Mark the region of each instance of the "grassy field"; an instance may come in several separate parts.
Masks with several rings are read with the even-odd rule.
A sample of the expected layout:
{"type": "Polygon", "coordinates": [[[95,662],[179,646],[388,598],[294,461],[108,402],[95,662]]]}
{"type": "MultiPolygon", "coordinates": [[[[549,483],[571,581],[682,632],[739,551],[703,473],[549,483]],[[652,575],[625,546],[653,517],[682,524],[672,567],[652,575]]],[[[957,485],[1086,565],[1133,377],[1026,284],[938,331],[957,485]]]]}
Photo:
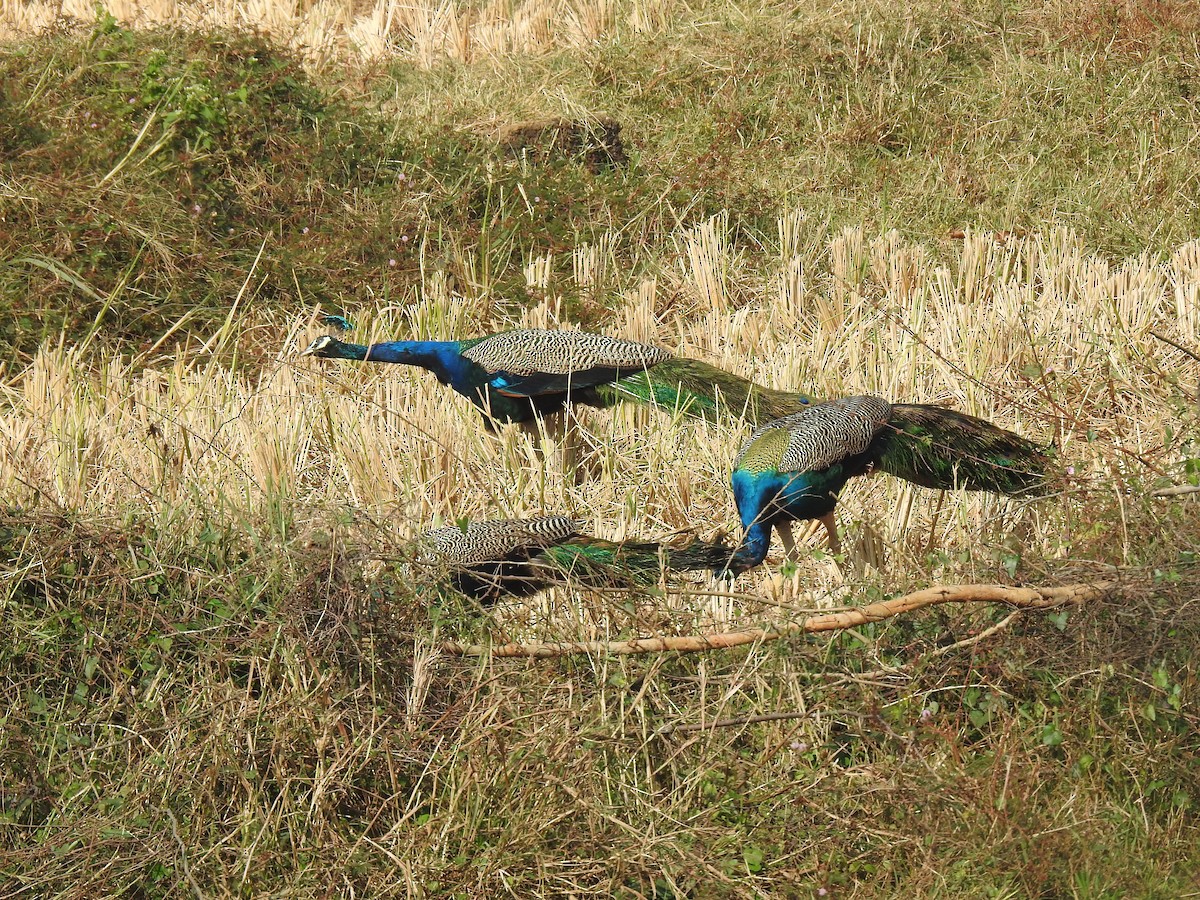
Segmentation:
{"type": "Polygon", "coordinates": [[[186,4],[130,9],[34,35],[53,7],[0,8],[0,227],[0,897],[1173,897],[1200,896],[1199,493],[1157,493],[1200,483],[1200,14],[1186,2],[983,3],[684,4],[653,2],[226,9],[270,35],[180,29],[221,23],[186,4]],[[474,336],[516,324],[584,327],[656,342],[780,388],[947,404],[1055,446],[1063,467],[1052,496],[1034,501],[927,491],[880,476],[850,485],[838,510],[846,552],[832,559],[814,533],[794,567],[778,554],[725,590],[704,579],[635,596],[563,588],[483,614],[464,598],[433,603],[396,570],[414,533],[456,519],[572,512],[609,539],[737,531],[727,473],[747,430],[695,425],[641,407],[583,413],[588,479],[578,485],[554,463],[550,437],[486,433],[469,405],[421,371],[300,358],[323,312],[347,313],[359,339],[474,336]],[[603,640],[775,626],[940,584],[1056,585],[1118,580],[1108,599],[1042,612],[953,604],[837,633],[697,655],[582,655],[542,661],[453,656],[445,642],[603,640]],[[557,116],[620,121],[629,166],[594,170],[576,160],[505,157],[496,138],[511,121],[557,116]]]}

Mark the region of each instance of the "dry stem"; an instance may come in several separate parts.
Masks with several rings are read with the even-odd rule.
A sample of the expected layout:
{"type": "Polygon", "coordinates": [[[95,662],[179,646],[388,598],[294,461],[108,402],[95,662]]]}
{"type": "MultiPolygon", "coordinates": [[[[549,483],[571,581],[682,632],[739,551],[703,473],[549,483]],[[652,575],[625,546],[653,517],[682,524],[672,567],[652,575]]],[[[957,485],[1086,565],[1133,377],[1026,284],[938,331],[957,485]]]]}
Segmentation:
{"type": "Polygon", "coordinates": [[[801,633],[812,633],[850,628],[882,620],[928,606],[951,602],[996,602],[1027,609],[1043,609],[1070,603],[1081,603],[1102,598],[1116,587],[1117,581],[1040,588],[1021,588],[982,584],[944,586],[922,590],[901,597],[840,612],[810,616],[798,622],[785,623],[779,626],[705,635],[640,638],[623,641],[549,642],[509,643],[498,646],[445,642],[442,650],[450,655],[473,656],[551,658],[577,654],[636,654],[662,652],[700,652],[766,642],[801,633]]]}

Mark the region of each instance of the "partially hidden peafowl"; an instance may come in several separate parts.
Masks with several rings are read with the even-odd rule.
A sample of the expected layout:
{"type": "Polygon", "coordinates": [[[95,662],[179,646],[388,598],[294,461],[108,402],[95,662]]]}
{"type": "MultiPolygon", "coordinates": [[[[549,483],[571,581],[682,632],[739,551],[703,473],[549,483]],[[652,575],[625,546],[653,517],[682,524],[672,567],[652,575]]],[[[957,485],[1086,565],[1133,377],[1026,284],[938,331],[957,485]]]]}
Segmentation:
{"type": "Polygon", "coordinates": [[[334,336],[338,334],[353,330],[355,326],[349,319],[341,315],[328,314],[322,316],[322,321],[327,329],[327,334],[334,336]]]}
{"type": "Polygon", "coordinates": [[[583,523],[566,515],[524,519],[493,520],[470,523],[466,527],[450,526],[429,531],[419,538],[415,565],[486,606],[505,596],[525,597],[556,583],[575,583],[591,588],[636,589],[650,587],[674,572],[705,570],[720,572],[729,564],[734,548],[694,538],[679,548],[653,542],[613,542],[586,535],[581,530],[583,523]]]}
{"type": "Polygon", "coordinates": [[[1011,495],[1034,495],[1046,492],[1050,453],[1025,438],[975,417],[929,405],[891,404],[874,396],[856,396],[822,403],[758,427],[737,456],[731,482],[744,537],[729,570],[736,573],[760,564],[767,555],[772,529],[778,532],[790,556],[795,548],[790,523],[797,520],[819,520],[825,527],[832,550],[839,549],[833,513],[840,492],[850,478],[879,470],[928,488],[979,490],[1011,495]]]}
{"type": "Polygon", "coordinates": [[[703,362],[674,355],[661,348],[624,339],[576,331],[522,329],[461,341],[396,341],[364,345],[344,342],[330,335],[319,337],[305,349],[304,354],[326,358],[406,364],[425,368],[477,406],[488,423],[528,423],[538,417],[558,412],[571,403],[605,408],[626,401],[651,404],[700,419],[745,418],[757,423],[798,411],[813,402],[806,395],[767,388],[703,362]]]}

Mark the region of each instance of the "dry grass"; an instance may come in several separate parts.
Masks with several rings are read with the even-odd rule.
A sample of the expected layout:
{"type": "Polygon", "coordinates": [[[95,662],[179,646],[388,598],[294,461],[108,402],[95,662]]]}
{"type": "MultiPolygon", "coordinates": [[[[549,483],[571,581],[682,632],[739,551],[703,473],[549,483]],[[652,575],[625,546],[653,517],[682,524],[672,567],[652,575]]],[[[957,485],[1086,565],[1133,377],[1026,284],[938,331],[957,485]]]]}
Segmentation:
{"type": "MultiPolygon", "coordinates": [[[[668,21],[686,11],[686,6],[673,0],[636,0],[620,4],[609,0],[523,0],[519,2],[459,3],[448,0],[422,0],[418,2],[339,0],[282,3],[275,0],[211,3],[182,0],[112,0],[104,5],[117,20],[129,27],[148,28],[166,25],[205,29],[254,29],[324,65],[355,56],[366,61],[399,57],[427,67],[446,59],[468,62],[519,53],[535,53],[590,44],[612,33],[619,24],[637,31],[661,31],[668,21]]],[[[68,20],[92,22],[97,6],[86,0],[60,0],[56,2],[0,1],[0,41],[32,34],[68,20]]]]}
{"type": "MultiPolygon", "coordinates": [[[[107,254],[76,279],[104,301],[86,340],[12,354],[0,398],[0,896],[73,897],[643,897],[1184,896],[1200,871],[1196,494],[1152,499],[1156,486],[1196,481],[1200,330],[1200,242],[1159,254],[1099,255],[1056,217],[993,220],[1017,233],[970,232],[943,243],[939,228],[828,230],[828,221],[868,221],[875,174],[937,142],[940,119],[889,122],[949,71],[987,57],[973,21],[942,33],[931,16],[852,27],[866,3],[823,8],[788,37],[814,81],[742,80],[755,99],[741,106],[722,87],[739,63],[724,43],[673,68],[649,41],[640,74],[598,51],[580,54],[583,81],[637,83],[643,157],[616,181],[493,163],[420,143],[428,134],[496,116],[492,97],[558,81],[557,70],[515,67],[448,68],[407,89],[418,118],[444,104],[443,86],[466,81],[399,169],[420,184],[385,188],[321,167],[279,169],[281,226],[271,202],[228,213],[249,250],[219,253],[221,233],[189,232],[191,203],[144,162],[121,172],[144,206],[111,211],[117,224],[161,226],[147,278],[132,265],[142,244],[94,241],[107,254]],[[568,326],[582,308],[605,331],[658,342],[779,387],[948,403],[1059,447],[1066,476],[1057,495],[1033,502],[923,491],[881,476],[851,485],[838,512],[850,550],[837,565],[816,548],[791,572],[777,562],[716,594],[700,579],[687,590],[633,597],[561,589],[489,614],[397,581],[391,559],[413,533],[447,519],[571,510],[607,538],[735,527],[727,470],[743,435],[635,408],[583,413],[590,479],[576,487],[516,429],[491,438],[467,403],[421,371],[300,359],[317,317],[295,312],[321,295],[348,296],[361,339],[468,336],[515,324],[568,326]],[[951,606],[838,634],[691,657],[453,660],[439,650],[445,639],[595,640],[771,625],[941,582],[1060,583],[1119,579],[1119,599],[1038,615],[951,606]],[[800,194],[793,209],[754,202],[754,185],[793,177],[776,146],[828,157],[860,193],[800,194]],[[158,341],[120,343],[105,331],[149,315],[167,294],[190,315],[158,341]],[[330,268],[315,236],[283,254],[264,237],[311,223],[355,251],[330,268]],[[700,94],[728,118],[677,130],[672,105],[700,94]],[[815,109],[811,146],[765,128],[815,109]],[[330,225],[295,207],[306,189],[326,198],[330,225]],[[193,278],[224,262],[230,271],[197,300],[193,278]],[[387,264],[399,235],[415,235],[401,270],[387,264]],[[684,201],[644,172],[684,177],[684,201]],[[535,306],[511,299],[523,271],[535,306]],[[303,267],[334,269],[315,291],[303,267]],[[654,155],[656,127],[678,144],[654,155]],[[518,239],[553,226],[552,241],[518,239]],[[696,141],[713,145],[698,171],[696,141]]],[[[343,36],[365,15],[390,51],[414,60],[565,43],[614,28],[668,29],[674,6],[648,3],[563,7],[544,33],[534,5],[349,8],[308,4],[282,10],[284,25],[338,15],[343,36]]],[[[89,229],[107,195],[79,194],[127,153],[141,120],[60,145],[37,137],[48,92],[37,71],[11,63],[32,86],[10,97],[22,170],[3,199],[39,242],[35,253],[10,233],[12,253],[72,267],[71,224],[89,229]],[[82,148],[100,161],[63,187],[51,175],[82,148]],[[60,219],[54,189],[75,203],[60,219]]],[[[903,182],[889,202],[964,222],[928,175],[942,165],[953,191],[997,194],[1016,157],[979,167],[1011,123],[1044,165],[1023,174],[1030,195],[1089,202],[1058,135],[1079,117],[1036,118],[1044,104],[1024,87],[1059,69],[1020,55],[1007,70],[1025,77],[961,128],[991,136],[903,182]]],[[[1184,208],[1164,234],[1187,231],[1189,100],[1172,104],[1177,127],[1127,145],[1099,130],[1067,148],[1116,147],[1090,156],[1104,191],[1138,173],[1169,192],[1144,194],[1150,220],[1184,208]]],[[[391,151],[320,127],[322,154],[392,182],[391,151]]],[[[35,275],[48,310],[78,296],[58,276],[7,270],[6,303],[17,312],[35,275]]],[[[131,96],[98,53],[70,60],[62,83],[101,84],[122,104],[131,96]]],[[[727,27],[692,37],[783,53],[772,18],[766,43],[727,27]]],[[[317,104],[308,89],[278,95],[365,135],[349,110],[317,104]]],[[[236,90],[217,53],[202,74],[178,83],[236,90]]],[[[602,95],[565,86],[553,103],[607,107],[602,95]]],[[[1079,103],[1098,82],[1064,79],[1053,96],[1079,103]]],[[[303,159],[308,124],[290,131],[279,158],[303,159]]],[[[110,34],[95,47],[137,61],[136,42],[110,34]]],[[[63,90],[54,114],[70,125],[86,103],[63,90]]],[[[1071,19],[1048,4],[1038,23],[1058,35],[1071,19]]],[[[191,178],[192,131],[169,172],[191,178]]],[[[245,160],[218,158],[261,195],[245,160]]],[[[262,130],[210,134],[215,149],[262,130]]],[[[38,6],[8,4],[0,18],[38,14],[38,6]]],[[[1133,110],[1175,94],[1130,95],[1133,110]]]]}
{"type": "Polygon", "coordinates": [[[1073,3],[1050,2],[1029,13],[1029,20],[1061,38],[1065,45],[1082,48],[1107,47],[1117,55],[1141,57],[1153,54],[1163,44],[1179,36],[1194,36],[1200,27],[1200,8],[1187,0],[1146,0],[1142,2],[1127,0],[1087,0],[1073,3]]]}
{"type": "MultiPolygon", "coordinates": [[[[1057,499],[1020,503],[985,495],[937,496],[890,478],[863,480],[848,490],[838,512],[852,542],[849,563],[857,570],[877,560],[882,539],[892,580],[957,577],[965,572],[926,569],[930,550],[985,561],[1007,547],[1046,560],[1070,558],[1079,548],[1078,498],[1105,491],[1118,503],[1123,492],[1180,480],[1187,449],[1176,440],[1182,403],[1200,379],[1195,360],[1155,336],[1155,331],[1188,345],[1200,324],[1200,242],[1182,247],[1165,262],[1142,257],[1115,264],[1090,256],[1066,230],[1000,244],[986,233],[966,236],[954,266],[934,266],[927,251],[890,234],[874,240],[849,229],[819,253],[776,258],[773,274],[751,274],[726,243],[720,218],[680,235],[678,260],[665,260],[655,281],[631,286],[610,328],[720,365],[767,384],[832,396],[871,392],[899,400],[946,403],[1057,446],[1069,473],[1057,499]]],[[[493,438],[480,427],[474,409],[418,369],[315,362],[295,356],[313,332],[310,319],[279,326],[233,322],[196,352],[182,352],[166,367],[91,358],[85,349],[46,347],[32,365],[4,385],[6,410],[0,429],[0,491],[21,507],[43,500],[90,518],[118,510],[183,521],[214,516],[247,522],[284,521],[288,529],[312,529],[338,512],[373,523],[364,538],[376,553],[395,553],[399,542],[441,521],[566,511],[589,518],[602,536],[617,538],[682,530],[736,530],[727,474],[743,434],[682,422],[636,407],[584,415],[590,449],[584,463],[595,476],[578,486],[542,463],[535,441],[514,429],[493,438]],[[222,342],[247,338],[276,347],[276,362],[252,378],[214,364],[222,342]]],[[[445,339],[521,325],[556,326],[552,302],[533,307],[518,321],[495,321],[466,299],[429,291],[376,309],[350,309],[368,341],[400,335],[445,339]]],[[[811,606],[840,590],[842,573],[829,563],[812,562],[797,585],[753,574],[740,586],[811,606]]],[[[704,605],[704,624],[734,624],[763,616],[761,602],[719,598],[704,605]]],[[[557,638],[603,640],[614,623],[604,616],[582,618],[557,638]]],[[[581,290],[603,281],[607,265],[603,251],[575,257],[581,290]]],[[[1120,565],[1134,562],[1138,537],[1122,529],[1108,559],[1120,565]]],[[[563,627],[564,617],[536,615],[537,627],[563,627]]],[[[542,612],[558,609],[565,598],[550,594],[542,612]]]]}

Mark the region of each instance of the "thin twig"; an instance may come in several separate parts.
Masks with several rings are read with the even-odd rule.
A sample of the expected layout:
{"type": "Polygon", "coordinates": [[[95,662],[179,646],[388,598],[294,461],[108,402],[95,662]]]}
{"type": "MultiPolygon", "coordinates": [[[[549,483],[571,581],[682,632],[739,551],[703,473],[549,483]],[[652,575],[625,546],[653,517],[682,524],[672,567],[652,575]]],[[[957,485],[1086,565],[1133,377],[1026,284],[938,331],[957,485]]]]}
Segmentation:
{"type": "Polygon", "coordinates": [[[183,873],[193,892],[198,900],[206,900],[205,896],[191,872],[187,857],[187,849],[179,833],[177,820],[172,810],[166,806],[165,813],[169,821],[172,834],[179,848],[181,866],[183,873]]]}
{"type": "Polygon", "coordinates": [[[1042,588],[1023,588],[984,584],[943,586],[924,590],[886,601],[844,611],[811,616],[797,622],[782,623],[778,626],[704,635],[639,638],[620,641],[543,642],[511,643],[495,646],[449,642],[442,644],[442,650],[449,655],[472,656],[551,658],[579,654],[610,654],[623,655],[664,652],[701,652],[767,642],[794,635],[845,629],[879,621],[924,607],[950,602],[997,602],[1028,609],[1043,609],[1070,603],[1080,603],[1104,597],[1117,586],[1116,580],[1042,588]]]}
{"type": "Polygon", "coordinates": [[[812,677],[827,677],[832,685],[850,682],[865,684],[880,683],[878,679],[897,676],[908,676],[910,672],[918,663],[945,655],[967,647],[973,646],[1004,630],[1021,614],[1022,610],[1017,609],[1003,619],[973,636],[936,649],[921,657],[899,665],[857,673],[814,673],[812,677]]]}
{"type": "MultiPolygon", "coordinates": [[[[1020,613],[1020,610],[1015,610],[1002,620],[973,636],[936,649],[926,655],[926,659],[936,658],[964,648],[972,646],[985,640],[1008,627],[1020,613]]],[[[898,667],[902,669],[908,667],[912,663],[898,667]]]]}
{"type": "Polygon", "coordinates": [[[1190,350],[1184,346],[1154,330],[1152,328],[1149,332],[1152,336],[1182,352],[1197,362],[1200,362],[1200,355],[1190,350]]]}

